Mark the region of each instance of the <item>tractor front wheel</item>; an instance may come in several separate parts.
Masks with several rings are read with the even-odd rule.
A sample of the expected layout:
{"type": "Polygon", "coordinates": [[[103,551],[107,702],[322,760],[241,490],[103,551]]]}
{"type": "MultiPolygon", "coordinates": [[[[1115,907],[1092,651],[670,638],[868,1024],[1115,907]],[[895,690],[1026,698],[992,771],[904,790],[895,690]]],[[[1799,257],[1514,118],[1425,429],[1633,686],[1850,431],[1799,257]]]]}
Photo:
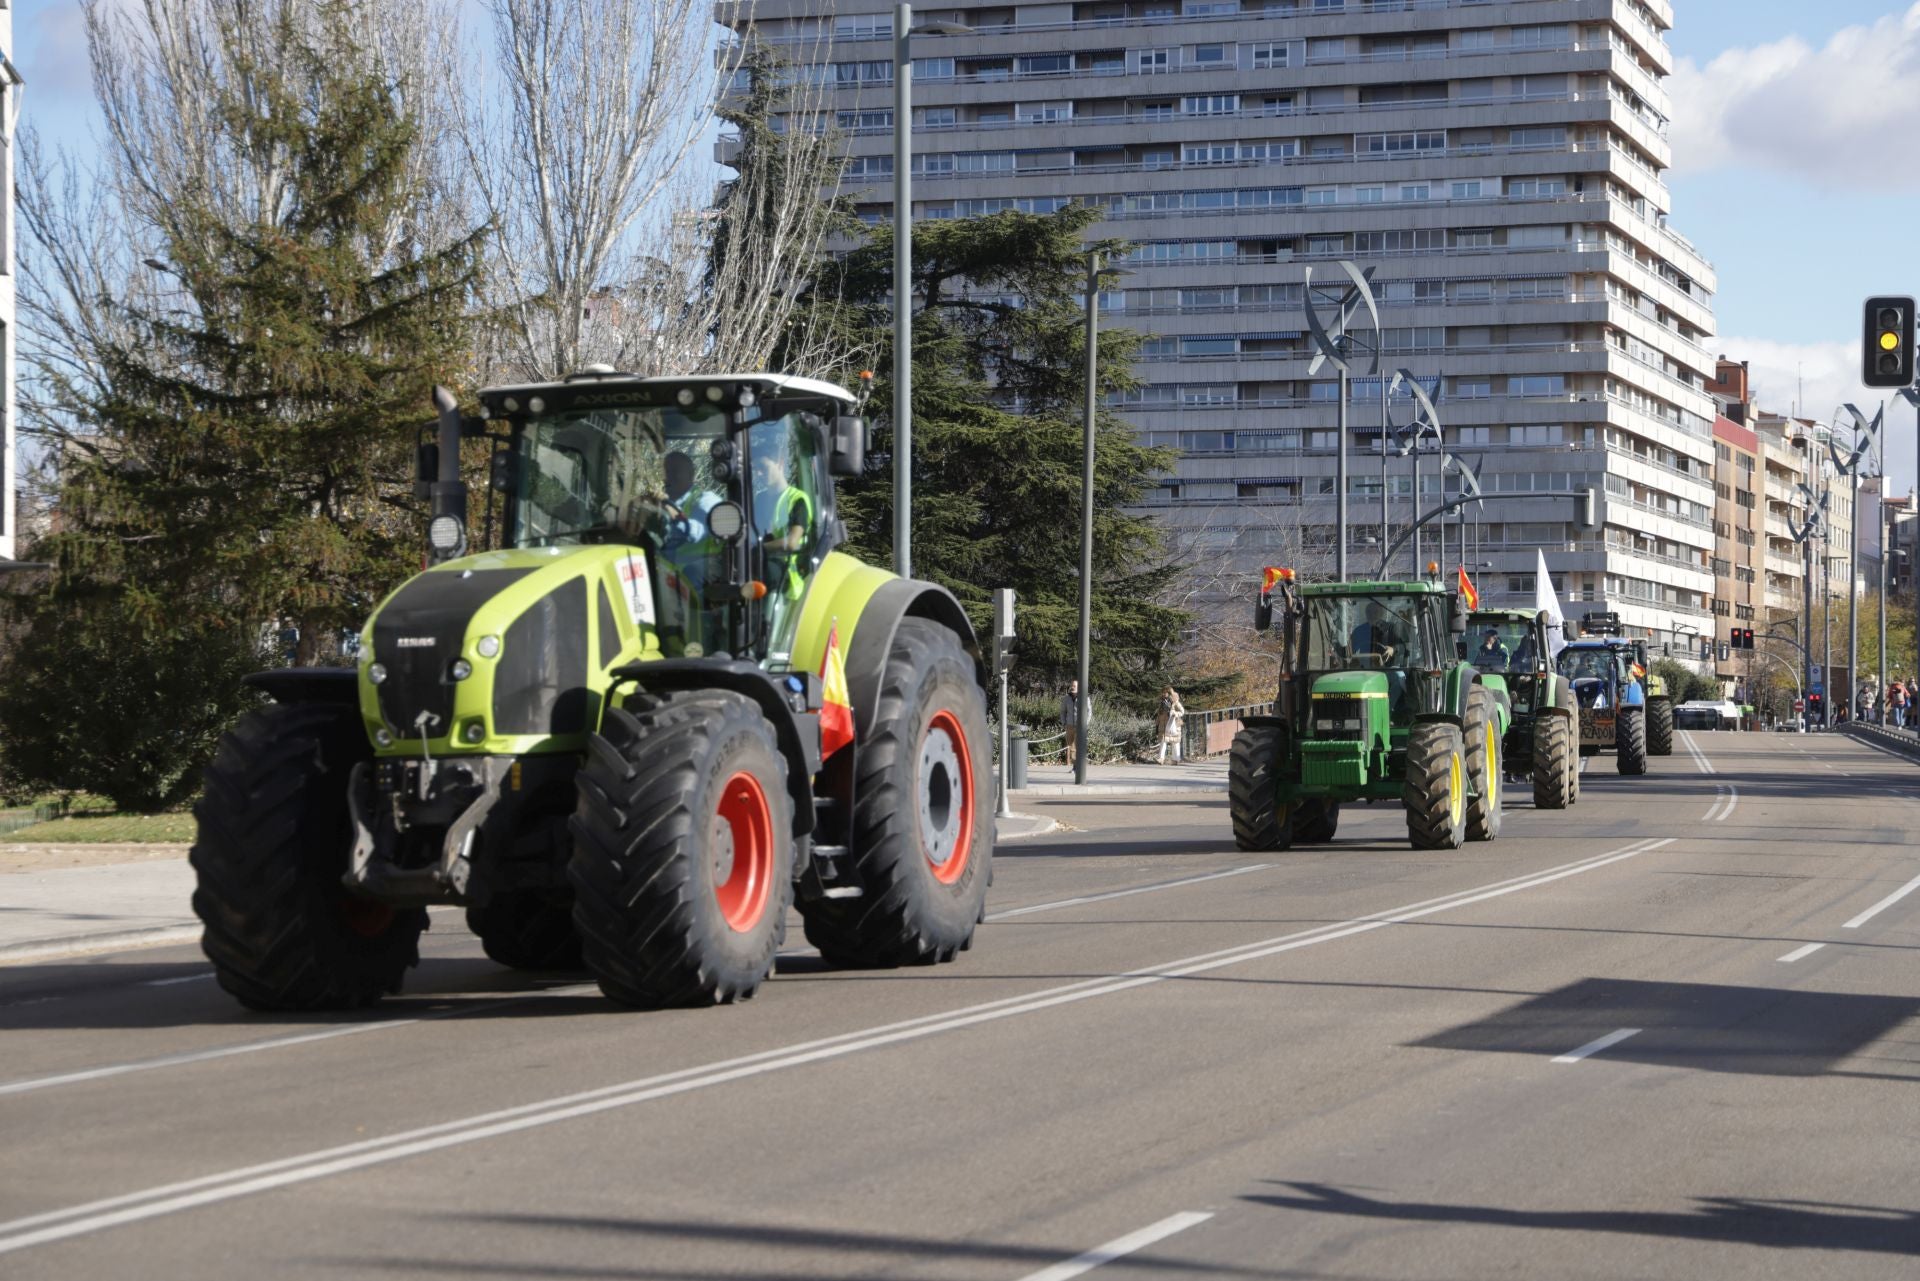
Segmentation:
{"type": "Polygon", "coordinates": [[[983,915],[994,845],[993,788],[985,707],[972,662],[953,632],[931,621],[910,617],[900,622],[882,678],[871,729],[856,746],[851,863],[860,896],[802,901],[801,909],[807,937],[830,962],[860,967],[945,962],[971,945],[974,928],[983,915]]]}
{"type": "Polygon", "coordinates": [[[1502,825],[1502,791],[1504,775],[1503,745],[1498,723],[1496,702],[1491,692],[1484,686],[1470,686],[1463,722],[1463,735],[1470,792],[1466,808],[1467,840],[1484,841],[1498,838],[1502,825]]]}
{"type": "Polygon", "coordinates": [[[1278,772],[1285,746],[1285,730],[1279,725],[1257,725],[1240,728],[1232,741],[1229,762],[1229,811],[1236,846],[1242,851],[1259,852],[1287,850],[1293,839],[1293,816],[1278,803],[1278,772]]]}
{"type": "Polygon", "coordinates": [[[1295,842],[1303,844],[1323,844],[1333,840],[1337,830],[1340,810],[1339,802],[1329,799],[1309,799],[1301,803],[1292,817],[1295,842]]]}
{"type": "Polygon", "coordinates": [[[1465,749],[1461,728],[1445,722],[1421,722],[1414,725],[1409,736],[1406,781],[1403,796],[1410,842],[1415,849],[1458,849],[1466,839],[1466,778],[1465,749]]]}
{"type": "Polygon", "coordinates": [[[1647,749],[1650,756],[1671,756],[1673,749],[1674,719],[1674,708],[1671,700],[1663,697],[1649,700],[1647,714],[1647,749]]]}
{"type": "Polygon", "coordinates": [[[267,1011],[339,1010],[362,1007],[399,988],[405,971],[418,963],[418,941],[428,922],[424,908],[394,908],[353,893],[342,885],[353,842],[347,795],[351,770],[371,755],[357,711],[349,706],[274,705],[246,715],[221,739],[194,811],[199,829],[189,857],[198,882],[191,904],[204,926],[202,946],[222,987],[249,1008],[267,1011]]]}
{"type": "Polygon", "coordinates": [[[703,1006],[750,998],[772,971],[792,893],[793,830],[785,760],[759,706],[736,692],[696,691],[645,700],[635,710],[610,709],[599,733],[589,737],[586,763],[578,776],[578,808],[570,823],[575,845],[568,867],[584,960],[606,995],[623,1004],[644,1008],[703,1006]]]}
{"type": "Polygon", "coordinates": [[[1562,810],[1574,803],[1574,787],[1578,777],[1578,759],[1573,750],[1571,739],[1572,725],[1565,717],[1542,711],[1535,718],[1532,754],[1532,783],[1536,809],[1562,810]]]}
{"type": "Polygon", "coordinates": [[[583,964],[580,941],[573,922],[571,897],[563,893],[528,890],[497,893],[482,906],[466,910],[467,927],[478,937],[487,956],[500,965],[527,971],[578,970],[583,964]]]}
{"type": "Polygon", "coordinates": [[[1619,775],[1636,776],[1648,774],[1647,718],[1644,707],[1621,707],[1616,718],[1616,747],[1617,767],[1619,775]]]}

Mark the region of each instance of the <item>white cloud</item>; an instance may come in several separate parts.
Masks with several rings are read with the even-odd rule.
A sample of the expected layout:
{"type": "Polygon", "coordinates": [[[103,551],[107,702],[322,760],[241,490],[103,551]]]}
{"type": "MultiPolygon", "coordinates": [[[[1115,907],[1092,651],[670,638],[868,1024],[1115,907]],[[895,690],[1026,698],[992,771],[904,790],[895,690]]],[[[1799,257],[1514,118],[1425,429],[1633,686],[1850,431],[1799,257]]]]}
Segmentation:
{"type": "Polygon", "coordinates": [[[1723,335],[1712,340],[1712,350],[1732,360],[1749,362],[1754,401],[1764,410],[1792,414],[1797,400],[1799,416],[1832,422],[1837,406],[1852,402],[1871,420],[1886,398],[1886,416],[1882,439],[1893,443],[1886,457],[1888,473],[1896,480],[1891,492],[1903,492],[1914,483],[1916,459],[1912,431],[1914,410],[1896,393],[1866,388],[1859,380],[1861,352],[1859,341],[1796,344],[1723,335]]]}
{"type": "Polygon", "coordinates": [[[1703,67],[1682,58],[1669,82],[1674,112],[1672,137],[1676,170],[1684,174],[1737,166],[1767,169],[1839,186],[1877,189],[1920,182],[1920,9],[1917,2],[1904,13],[1841,29],[1819,50],[1796,36],[1763,45],[1726,50],[1703,67]]]}

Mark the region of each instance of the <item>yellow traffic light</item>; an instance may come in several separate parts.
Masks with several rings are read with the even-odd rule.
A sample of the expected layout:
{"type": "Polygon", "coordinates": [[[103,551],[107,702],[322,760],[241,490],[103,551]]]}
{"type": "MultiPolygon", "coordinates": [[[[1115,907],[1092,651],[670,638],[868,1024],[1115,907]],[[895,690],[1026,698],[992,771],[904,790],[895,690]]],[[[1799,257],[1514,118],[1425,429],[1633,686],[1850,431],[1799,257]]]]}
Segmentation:
{"type": "Polygon", "coordinates": [[[1878,342],[1881,350],[1890,352],[1896,350],[1900,343],[1900,336],[1897,331],[1889,330],[1881,333],[1878,342]]]}

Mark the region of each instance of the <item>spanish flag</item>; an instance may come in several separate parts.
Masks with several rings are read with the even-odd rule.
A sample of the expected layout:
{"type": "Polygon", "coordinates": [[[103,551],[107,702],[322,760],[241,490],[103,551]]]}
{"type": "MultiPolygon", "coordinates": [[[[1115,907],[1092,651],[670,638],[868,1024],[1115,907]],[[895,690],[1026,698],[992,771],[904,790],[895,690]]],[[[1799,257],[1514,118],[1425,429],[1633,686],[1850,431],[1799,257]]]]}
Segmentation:
{"type": "Polygon", "coordinates": [[[839,645],[836,620],[832,626],[820,673],[823,684],[822,708],[820,713],[821,753],[823,760],[854,741],[854,728],[844,658],[839,645]]]}
{"type": "Polygon", "coordinates": [[[1468,611],[1476,610],[1478,605],[1478,593],[1463,567],[1457,567],[1458,583],[1458,590],[1463,599],[1468,611]]]}
{"type": "Polygon", "coordinates": [[[1283,581],[1292,582],[1295,576],[1292,568],[1268,567],[1263,570],[1263,582],[1262,593],[1268,593],[1279,583],[1283,581]]]}

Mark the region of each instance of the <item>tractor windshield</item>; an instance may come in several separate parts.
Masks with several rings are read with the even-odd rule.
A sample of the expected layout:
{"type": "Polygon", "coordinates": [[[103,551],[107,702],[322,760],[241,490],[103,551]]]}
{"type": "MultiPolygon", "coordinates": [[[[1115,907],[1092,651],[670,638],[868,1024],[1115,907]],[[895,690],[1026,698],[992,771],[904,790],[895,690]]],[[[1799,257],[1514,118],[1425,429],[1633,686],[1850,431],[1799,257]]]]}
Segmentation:
{"type": "Polygon", "coordinates": [[[1596,679],[1609,682],[1613,677],[1616,669],[1612,651],[1603,647],[1564,650],[1558,661],[1559,673],[1571,680],[1596,679]]]}
{"type": "MultiPolygon", "coordinates": [[[[697,471],[710,467],[709,446],[727,434],[727,414],[717,407],[697,406],[685,410],[632,406],[593,409],[529,418],[521,432],[512,493],[509,545],[522,547],[603,542],[661,545],[671,539],[689,511],[702,505],[697,471]]],[[[707,485],[708,507],[719,498],[707,485]]]]}
{"type": "Polygon", "coordinates": [[[1307,602],[1306,667],[1311,672],[1355,670],[1423,669],[1431,665],[1420,623],[1420,606],[1416,599],[1405,596],[1344,595],[1312,598],[1307,602]]]}
{"type": "Polygon", "coordinates": [[[1490,618],[1473,620],[1463,641],[1464,651],[1462,657],[1483,673],[1527,672],[1533,670],[1537,659],[1532,627],[1524,620],[1490,618]]]}

